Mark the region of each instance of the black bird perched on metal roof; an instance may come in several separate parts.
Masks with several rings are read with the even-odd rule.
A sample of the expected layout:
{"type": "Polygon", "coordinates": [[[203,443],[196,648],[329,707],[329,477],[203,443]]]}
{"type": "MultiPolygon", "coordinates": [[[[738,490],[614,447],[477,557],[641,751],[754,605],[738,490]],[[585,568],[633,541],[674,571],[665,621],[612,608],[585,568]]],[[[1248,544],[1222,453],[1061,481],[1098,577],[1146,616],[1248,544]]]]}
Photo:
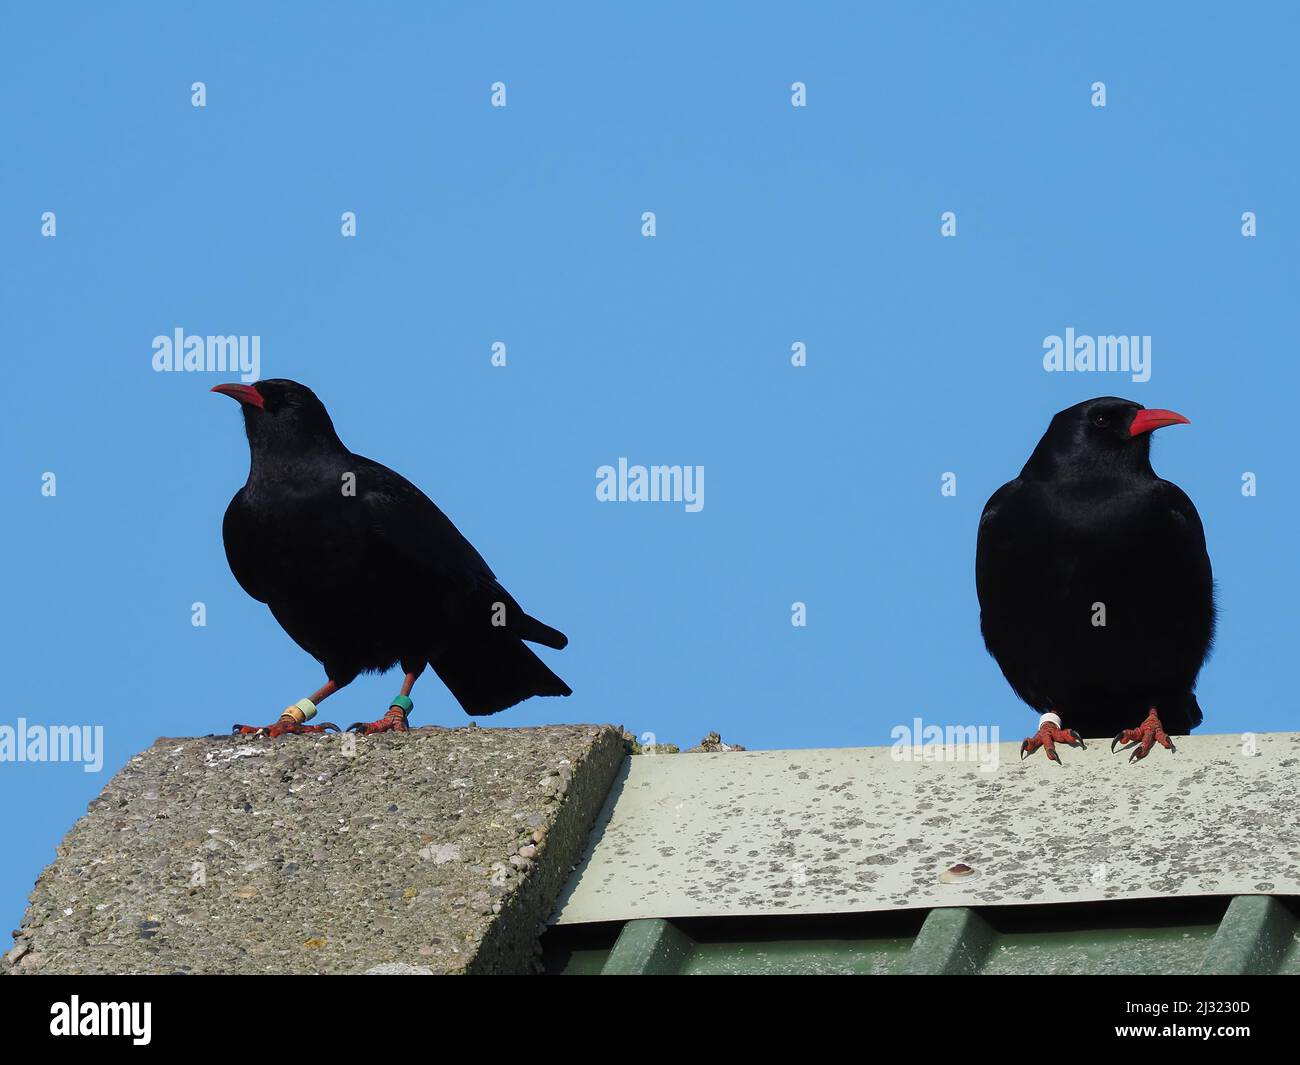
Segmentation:
{"type": "Polygon", "coordinates": [[[1084,402],[1057,413],[1019,475],[992,495],[981,516],[977,543],[976,578],[984,640],[1018,697],[1043,715],[1037,734],[1022,744],[1022,758],[1043,746],[1049,759],[1060,762],[1055,743],[1084,746],[1080,737],[1116,734],[1110,749],[1122,743],[1134,748],[1129,761],[1143,759],[1156,742],[1174,751],[1168,734],[1185,734],[1203,720],[1193,687],[1212,644],[1215,621],[1211,567],[1199,514],[1184,491],[1155,475],[1149,460],[1151,430],[1189,420],[1177,413],[1107,396],[1084,402]]]}
{"type": "Polygon", "coordinates": [[[572,690],[525,645],[525,640],[562,650],[568,638],[527,614],[504,589],[482,557],[429,498],[393,470],[349,451],[337,435],[325,407],[310,389],[292,380],[276,379],[213,388],[240,402],[252,458],[247,482],[232,500],[224,516],[223,537],[230,570],[246,593],[265,604],[290,637],[324,666],[328,682],[311,696],[287,708],[275,724],[263,727],[237,725],[233,731],[273,735],[338,729],[334,724],[306,725],[319,703],[363,672],[384,671],[400,663],[406,678],[385,717],[349,727],[364,733],[406,729],[412,686],[428,663],[469,715],[493,714],[534,695],[569,695],[572,690]]]}

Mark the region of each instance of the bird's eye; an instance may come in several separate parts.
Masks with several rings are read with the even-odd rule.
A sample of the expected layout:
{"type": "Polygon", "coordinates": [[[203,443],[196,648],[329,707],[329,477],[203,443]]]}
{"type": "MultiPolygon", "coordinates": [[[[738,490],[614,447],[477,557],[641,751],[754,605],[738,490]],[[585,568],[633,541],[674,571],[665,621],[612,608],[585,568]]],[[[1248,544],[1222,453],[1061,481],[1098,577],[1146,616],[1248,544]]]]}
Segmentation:
{"type": "Polygon", "coordinates": [[[1107,427],[1110,423],[1110,419],[1108,415],[1104,414],[1095,414],[1092,419],[1094,425],[1101,428],[1107,427]]]}

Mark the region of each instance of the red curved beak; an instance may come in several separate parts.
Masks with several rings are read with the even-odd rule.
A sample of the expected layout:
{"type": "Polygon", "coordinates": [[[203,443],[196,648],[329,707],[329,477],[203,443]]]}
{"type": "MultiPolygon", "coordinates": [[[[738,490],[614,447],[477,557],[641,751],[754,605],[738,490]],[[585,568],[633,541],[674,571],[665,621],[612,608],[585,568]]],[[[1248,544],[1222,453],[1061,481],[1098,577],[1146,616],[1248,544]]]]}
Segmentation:
{"type": "Polygon", "coordinates": [[[1130,426],[1130,436],[1134,437],[1171,424],[1190,424],[1189,419],[1178,413],[1167,409],[1142,409],[1137,412],[1130,426]]]}
{"type": "Polygon", "coordinates": [[[256,407],[260,409],[264,407],[264,400],[261,394],[251,385],[230,383],[215,386],[210,391],[232,397],[242,404],[256,407]]]}

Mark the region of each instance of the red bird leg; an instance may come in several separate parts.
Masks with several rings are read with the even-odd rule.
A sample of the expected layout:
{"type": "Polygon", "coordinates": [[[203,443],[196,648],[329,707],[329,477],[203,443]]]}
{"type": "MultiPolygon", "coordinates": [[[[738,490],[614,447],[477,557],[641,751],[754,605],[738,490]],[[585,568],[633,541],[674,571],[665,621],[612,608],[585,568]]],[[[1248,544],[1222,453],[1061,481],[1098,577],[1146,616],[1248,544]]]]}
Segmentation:
{"type": "Polygon", "coordinates": [[[286,734],[321,733],[331,730],[336,732],[340,731],[337,725],[332,722],[326,722],[316,725],[307,725],[306,721],[315,715],[317,704],[342,687],[330,679],[325,685],[308,698],[300,701],[284,711],[278,721],[271,725],[261,727],[237,724],[232,727],[232,734],[263,735],[273,738],[286,734]]]}
{"type": "Polygon", "coordinates": [[[408,716],[413,708],[413,702],[408,697],[423,667],[412,672],[407,672],[398,697],[396,697],[384,717],[372,722],[356,722],[349,726],[347,731],[367,735],[389,731],[409,731],[408,716]]]}
{"type": "Polygon", "coordinates": [[[1176,754],[1176,748],[1158,717],[1156,707],[1150,707],[1148,717],[1135,729],[1120,730],[1112,742],[1112,754],[1118,744],[1125,744],[1122,750],[1132,750],[1129,763],[1144,759],[1156,743],[1176,754]]]}
{"type": "Polygon", "coordinates": [[[1021,753],[1021,761],[1042,747],[1049,760],[1062,764],[1055,748],[1057,742],[1070,746],[1075,746],[1086,750],[1086,745],[1075,729],[1063,729],[1060,717],[1054,712],[1042,713],[1040,728],[1034,736],[1026,739],[1022,742],[1021,753]]]}

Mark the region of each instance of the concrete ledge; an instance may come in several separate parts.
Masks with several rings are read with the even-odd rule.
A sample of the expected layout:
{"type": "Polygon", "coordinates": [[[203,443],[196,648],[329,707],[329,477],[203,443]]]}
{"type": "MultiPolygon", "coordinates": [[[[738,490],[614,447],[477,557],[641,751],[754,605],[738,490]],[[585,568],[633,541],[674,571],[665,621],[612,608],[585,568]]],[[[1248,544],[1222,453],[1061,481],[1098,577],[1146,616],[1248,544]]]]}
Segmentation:
{"type": "Polygon", "coordinates": [[[520,973],[537,969],[538,933],[586,843],[587,834],[628,751],[619,728],[577,725],[527,729],[423,729],[371,737],[200,738],[163,739],[128,762],[76,823],[39,879],[3,971],[22,973],[520,973]]]}

